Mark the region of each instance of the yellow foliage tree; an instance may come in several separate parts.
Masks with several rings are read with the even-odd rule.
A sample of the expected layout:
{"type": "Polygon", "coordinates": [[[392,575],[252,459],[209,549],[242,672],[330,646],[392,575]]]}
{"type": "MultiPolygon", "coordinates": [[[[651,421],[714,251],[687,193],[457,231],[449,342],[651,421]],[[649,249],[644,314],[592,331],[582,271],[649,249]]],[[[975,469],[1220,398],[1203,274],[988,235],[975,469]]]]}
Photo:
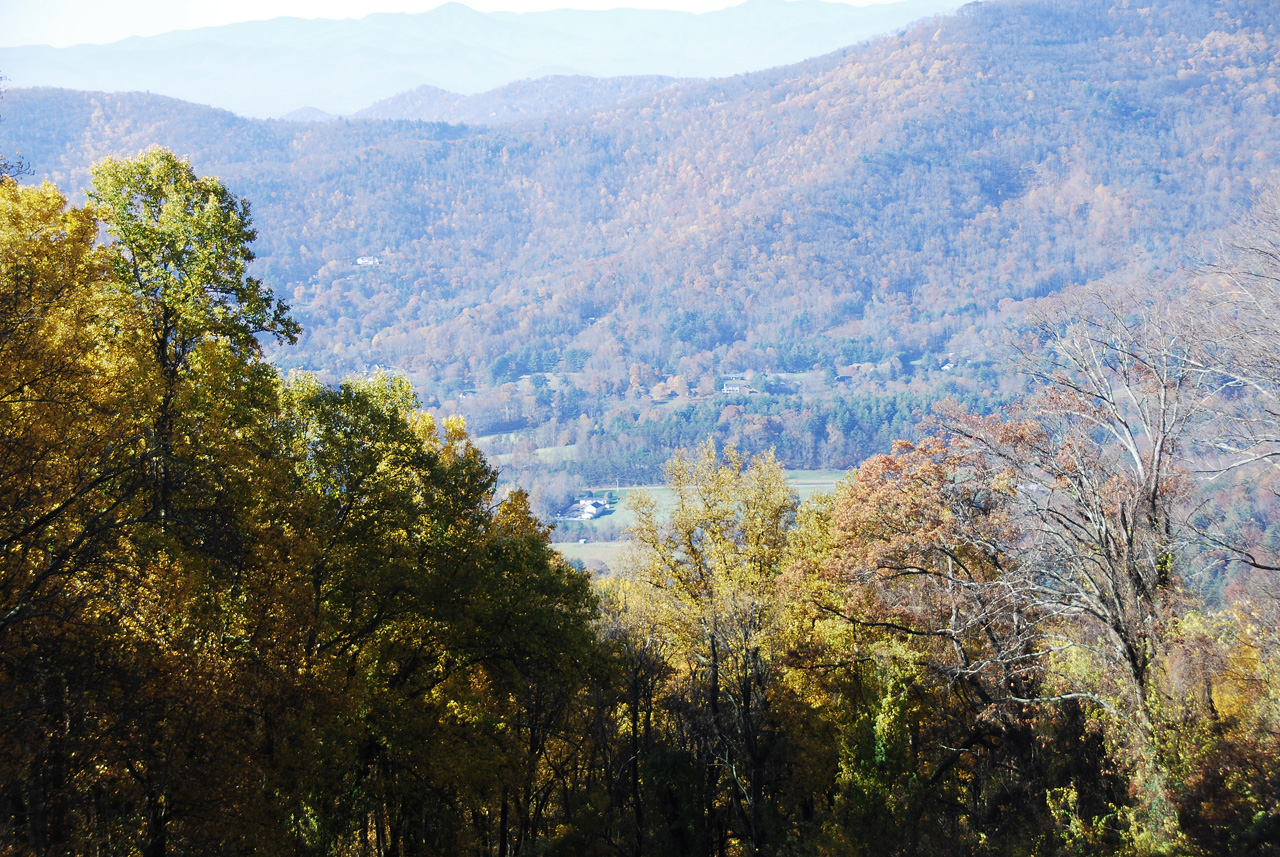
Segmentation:
{"type": "Polygon", "coordinates": [[[798,501],[772,453],[746,459],[730,447],[720,454],[710,440],[694,454],[678,452],[667,465],[667,486],[674,496],[674,506],[664,515],[653,498],[642,495],[632,500],[638,520],[631,532],[634,548],[630,567],[652,590],[651,609],[669,643],[678,691],[690,706],[691,744],[704,766],[703,798],[708,817],[723,827],[709,835],[739,837],[760,849],[777,833],[770,829],[769,801],[778,784],[771,770],[782,736],[772,708],[781,668],[780,612],[776,590],[798,501]]]}

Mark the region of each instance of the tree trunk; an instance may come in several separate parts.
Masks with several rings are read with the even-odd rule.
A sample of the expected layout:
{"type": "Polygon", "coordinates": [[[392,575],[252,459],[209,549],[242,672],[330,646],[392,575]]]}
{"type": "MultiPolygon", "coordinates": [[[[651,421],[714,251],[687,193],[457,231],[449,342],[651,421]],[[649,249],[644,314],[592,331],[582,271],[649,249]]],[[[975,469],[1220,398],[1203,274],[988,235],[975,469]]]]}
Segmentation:
{"type": "Polygon", "coordinates": [[[145,803],[145,813],[147,826],[146,841],[142,850],[142,857],[165,857],[167,850],[167,832],[166,827],[167,817],[163,794],[154,788],[150,788],[145,803]]]}

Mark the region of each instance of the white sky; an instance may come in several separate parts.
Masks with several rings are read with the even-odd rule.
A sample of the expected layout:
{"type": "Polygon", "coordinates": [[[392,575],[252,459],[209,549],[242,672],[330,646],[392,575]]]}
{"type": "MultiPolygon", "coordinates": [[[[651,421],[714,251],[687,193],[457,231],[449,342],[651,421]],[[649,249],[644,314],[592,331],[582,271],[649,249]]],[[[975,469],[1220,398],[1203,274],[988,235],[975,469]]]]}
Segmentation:
{"type": "MultiPolygon", "coordinates": [[[[441,5],[441,0],[0,0],[0,46],[39,44],[64,46],[81,43],[105,43],[136,35],[153,35],[173,30],[218,25],[290,15],[307,18],[358,18],[376,12],[423,12],[441,5]]],[[[506,11],[523,12],[562,8],[595,9],[622,8],[676,9],[692,12],[704,12],[735,5],[742,0],[469,0],[464,4],[480,11],[506,11]]],[[[852,5],[871,5],[892,0],[834,0],[852,5]]]]}

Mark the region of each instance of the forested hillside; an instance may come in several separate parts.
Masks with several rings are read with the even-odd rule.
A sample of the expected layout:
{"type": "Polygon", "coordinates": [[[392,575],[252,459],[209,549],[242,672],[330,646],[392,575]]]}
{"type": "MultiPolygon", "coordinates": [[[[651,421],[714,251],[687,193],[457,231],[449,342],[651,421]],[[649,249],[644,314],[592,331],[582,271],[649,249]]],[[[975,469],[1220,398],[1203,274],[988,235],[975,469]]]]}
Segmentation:
{"type": "Polygon", "coordinates": [[[1004,383],[998,356],[1023,300],[1115,276],[1164,277],[1190,264],[1280,167],[1280,44],[1270,4],[1232,0],[1163,0],[1142,6],[1093,0],[1072,4],[1000,0],[798,66],[673,88],[589,115],[487,129],[403,122],[261,123],[148,96],[16,90],[7,93],[0,148],[26,154],[39,176],[81,188],[92,160],[158,143],[172,147],[253,200],[260,229],[258,272],[288,300],[305,328],[298,345],[276,353],[279,366],[312,368],[329,381],[377,365],[404,371],[432,408],[467,414],[474,429],[538,447],[576,443],[589,466],[619,478],[653,478],[663,445],[691,421],[753,451],[773,445],[790,465],[848,466],[881,446],[884,402],[909,413],[943,391],[980,404],[1004,383]],[[716,391],[737,380],[762,395],[724,397],[716,391]]]}

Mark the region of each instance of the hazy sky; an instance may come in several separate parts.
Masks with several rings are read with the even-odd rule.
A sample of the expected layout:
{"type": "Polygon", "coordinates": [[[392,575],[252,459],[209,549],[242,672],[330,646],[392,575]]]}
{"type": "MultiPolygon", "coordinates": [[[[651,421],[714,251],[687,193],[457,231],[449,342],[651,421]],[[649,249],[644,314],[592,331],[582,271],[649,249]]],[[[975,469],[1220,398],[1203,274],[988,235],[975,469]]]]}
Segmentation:
{"type": "MultiPolygon", "coordinates": [[[[62,46],[80,43],[105,43],[136,35],[152,35],[177,29],[210,26],[290,15],[308,18],[357,18],[375,12],[422,12],[441,5],[441,0],[0,0],[0,46],[39,44],[62,46]]],[[[469,0],[464,4],[482,11],[534,11],[558,8],[603,9],[619,7],[673,9],[700,13],[736,5],[742,0],[469,0]]],[[[867,5],[890,0],[836,0],[854,5],[867,5]]]]}

